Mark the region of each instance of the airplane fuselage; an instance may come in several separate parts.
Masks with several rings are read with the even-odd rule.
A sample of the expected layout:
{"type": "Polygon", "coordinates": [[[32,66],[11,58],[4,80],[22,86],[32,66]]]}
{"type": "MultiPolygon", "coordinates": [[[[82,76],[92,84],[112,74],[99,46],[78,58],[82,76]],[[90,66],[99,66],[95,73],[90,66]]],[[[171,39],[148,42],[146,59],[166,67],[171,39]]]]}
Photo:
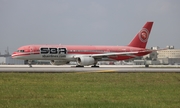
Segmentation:
{"type": "Polygon", "coordinates": [[[136,56],[142,56],[147,54],[151,52],[140,52],[144,50],[143,48],[139,48],[126,46],[91,46],[65,45],[28,45],[19,48],[18,51],[14,52],[12,56],[14,58],[27,60],[62,60],[73,61],[77,60],[73,56],[82,55],[101,54],[106,53],[110,53],[129,52],[135,52],[139,51],[139,53],[133,55],[118,55],[106,57],[102,58],[102,60],[124,60],[128,59],[133,58],[136,56]]]}

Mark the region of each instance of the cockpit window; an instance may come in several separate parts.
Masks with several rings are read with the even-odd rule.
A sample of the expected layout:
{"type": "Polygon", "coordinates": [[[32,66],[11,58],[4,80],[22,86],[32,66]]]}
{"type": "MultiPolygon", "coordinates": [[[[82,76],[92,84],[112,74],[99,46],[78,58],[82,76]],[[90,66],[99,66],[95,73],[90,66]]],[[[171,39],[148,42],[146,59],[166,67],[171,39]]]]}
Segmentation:
{"type": "Polygon", "coordinates": [[[19,50],[16,52],[24,52],[24,50],[19,50]]]}

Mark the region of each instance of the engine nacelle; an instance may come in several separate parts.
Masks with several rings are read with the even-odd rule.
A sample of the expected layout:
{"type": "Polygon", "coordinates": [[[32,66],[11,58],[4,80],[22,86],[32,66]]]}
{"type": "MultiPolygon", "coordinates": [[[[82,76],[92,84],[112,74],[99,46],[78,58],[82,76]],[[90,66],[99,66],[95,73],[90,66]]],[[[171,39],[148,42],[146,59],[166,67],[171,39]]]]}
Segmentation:
{"type": "Polygon", "coordinates": [[[53,65],[62,65],[70,63],[68,61],[60,60],[52,60],[49,62],[53,65]]]}
{"type": "Polygon", "coordinates": [[[93,65],[95,62],[94,58],[90,57],[78,57],[77,60],[77,64],[83,66],[93,65]]]}

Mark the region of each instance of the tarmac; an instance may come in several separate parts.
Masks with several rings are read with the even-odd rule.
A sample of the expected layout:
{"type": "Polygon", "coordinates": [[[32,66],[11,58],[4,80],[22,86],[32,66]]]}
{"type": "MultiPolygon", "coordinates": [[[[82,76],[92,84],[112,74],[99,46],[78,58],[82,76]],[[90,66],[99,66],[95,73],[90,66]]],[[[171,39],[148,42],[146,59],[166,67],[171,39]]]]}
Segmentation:
{"type": "Polygon", "coordinates": [[[172,65],[157,65],[149,66],[148,68],[143,65],[100,65],[100,67],[98,68],[91,68],[90,66],[80,67],[76,67],[73,65],[62,65],[58,66],[50,65],[34,65],[31,67],[30,67],[27,65],[0,65],[0,73],[139,73],[143,72],[150,73],[180,73],[180,66],[172,65]]]}

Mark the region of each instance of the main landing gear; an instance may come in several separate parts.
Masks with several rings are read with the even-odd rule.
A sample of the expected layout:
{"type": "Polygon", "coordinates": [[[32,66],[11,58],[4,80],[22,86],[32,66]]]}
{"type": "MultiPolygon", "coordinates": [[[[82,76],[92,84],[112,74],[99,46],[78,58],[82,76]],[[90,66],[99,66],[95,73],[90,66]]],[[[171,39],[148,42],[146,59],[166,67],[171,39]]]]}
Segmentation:
{"type": "MultiPolygon", "coordinates": [[[[96,63],[90,67],[95,68],[99,68],[99,66],[95,65],[98,63],[96,63]]],[[[76,65],[76,67],[85,67],[82,65],[76,65]]]]}
{"type": "Polygon", "coordinates": [[[95,64],[90,67],[94,68],[99,68],[99,66],[97,66],[97,61],[94,63],[95,64]]]}

